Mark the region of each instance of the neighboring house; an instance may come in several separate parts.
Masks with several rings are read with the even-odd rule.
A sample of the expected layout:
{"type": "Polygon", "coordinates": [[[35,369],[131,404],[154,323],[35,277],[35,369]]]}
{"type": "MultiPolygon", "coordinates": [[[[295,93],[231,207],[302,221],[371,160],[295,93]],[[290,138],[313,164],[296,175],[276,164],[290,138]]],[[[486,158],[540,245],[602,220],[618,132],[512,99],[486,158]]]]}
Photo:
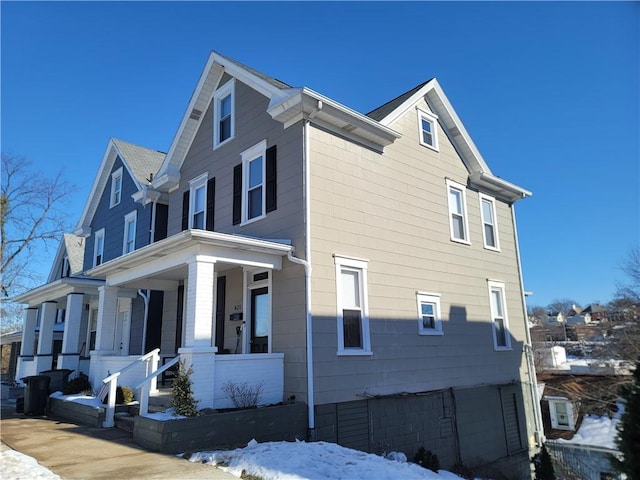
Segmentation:
{"type": "Polygon", "coordinates": [[[565,315],[561,312],[549,312],[543,316],[542,321],[542,325],[561,325],[565,323],[565,315]]]}
{"type": "MultiPolygon", "coordinates": [[[[228,381],[264,384],[263,404],[292,399],[308,404],[309,439],[330,441],[367,451],[392,448],[413,455],[420,445],[438,455],[444,468],[458,463],[517,478],[529,476],[529,457],[542,435],[515,226],[514,204],[531,193],[492,174],[437,81],[431,79],[365,115],[307,88],[294,88],[214,52],[209,58],[166,157],[139,176],[120,142],[112,140],[75,234],[85,237],[84,275],[100,283],[82,299],[77,322],[73,325],[76,351],[86,329],[90,345],[89,377],[94,386],[157,344],[163,357],[178,355],[193,367],[193,391],[201,409],[233,406],[221,387],[228,381]],[[135,211],[137,226],[134,249],[127,248],[127,218],[135,211]],[[145,292],[158,292],[146,310],[140,306],[145,292]],[[120,178],[120,207],[112,209],[120,178]]],[[[17,299],[48,312],[44,297],[29,293],[17,299]]],[[[146,374],[129,369],[118,381],[135,386],[146,374]]]]}
{"type": "MultiPolygon", "coordinates": [[[[149,244],[153,209],[133,199],[132,195],[144,195],[150,179],[164,159],[164,154],[133,145],[113,138],[109,143],[93,185],[75,235],[65,234],[57,252],[46,284],[16,297],[14,301],[26,304],[22,346],[16,374],[16,380],[53,368],[64,369],[90,374],[89,361],[96,344],[100,290],[104,284],[104,279],[89,276],[85,273],[88,269],[141,247],[149,244]],[[55,330],[54,326],[64,323],[64,336],[59,344],[52,340],[55,330]]],[[[141,328],[135,323],[143,321],[139,312],[145,311],[143,298],[135,291],[123,291],[118,301],[118,310],[121,314],[121,330],[117,332],[117,354],[124,355],[143,352],[141,328]],[[136,319],[127,322],[132,311],[136,319]]],[[[166,208],[164,216],[158,214],[154,217],[156,224],[165,223],[156,229],[166,235],[166,208]]]]}
{"type": "Polygon", "coordinates": [[[608,321],[609,319],[609,310],[605,307],[601,305],[597,304],[591,304],[580,313],[584,315],[589,315],[589,321],[597,322],[608,321]]]}
{"type": "Polygon", "coordinates": [[[622,478],[616,473],[611,463],[611,457],[619,455],[615,441],[617,432],[616,427],[621,411],[618,394],[621,385],[631,380],[630,375],[619,375],[603,374],[596,369],[577,375],[575,371],[548,373],[539,368],[538,379],[542,387],[541,407],[546,439],[545,444],[551,456],[557,478],[589,480],[614,479],[622,478]]]}

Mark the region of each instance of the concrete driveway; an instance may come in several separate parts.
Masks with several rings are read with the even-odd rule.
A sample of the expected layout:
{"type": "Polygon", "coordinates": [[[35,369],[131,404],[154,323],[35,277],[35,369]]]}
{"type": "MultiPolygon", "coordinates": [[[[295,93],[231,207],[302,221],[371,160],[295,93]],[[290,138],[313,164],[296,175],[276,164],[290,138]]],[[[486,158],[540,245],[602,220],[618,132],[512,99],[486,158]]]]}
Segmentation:
{"type": "Polygon", "coordinates": [[[66,480],[160,479],[166,480],[191,479],[228,480],[237,478],[213,466],[193,463],[172,455],[149,452],[136,444],[132,439],[131,434],[114,428],[102,429],[77,425],[44,417],[31,417],[15,413],[15,406],[3,401],[0,424],[0,436],[2,443],[11,448],[36,459],[39,463],[66,480]]]}

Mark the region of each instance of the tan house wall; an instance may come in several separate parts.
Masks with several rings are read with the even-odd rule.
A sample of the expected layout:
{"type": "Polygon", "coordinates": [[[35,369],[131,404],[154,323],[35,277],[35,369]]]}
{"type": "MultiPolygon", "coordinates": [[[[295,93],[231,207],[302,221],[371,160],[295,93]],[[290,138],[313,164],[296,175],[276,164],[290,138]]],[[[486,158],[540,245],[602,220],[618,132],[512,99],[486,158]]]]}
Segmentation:
{"type": "MultiPolygon", "coordinates": [[[[368,395],[426,391],[450,387],[505,383],[519,379],[525,328],[510,207],[501,201],[495,201],[501,252],[484,249],[478,192],[467,188],[466,196],[471,245],[454,242],[450,239],[446,178],[466,185],[468,172],[449,140],[439,127],[439,153],[419,144],[417,112],[412,108],[390,127],[404,135],[385,150],[383,155],[316,128],[311,128],[311,242],[313,267],[312,298],[314,325],[315,386],[317,403],[348,401],[368,395]],[[368,259],[368,293],[372,356],[337,356],[336,285],[333,253],[368,259]],[[487,279],[504,282],[512,351],[494,351],[487,279]],[[418,336],[416,291],[440,294],[444,336],[418,336]]],[[[429,109],[423,101],[420,108],[429,109]]]]}

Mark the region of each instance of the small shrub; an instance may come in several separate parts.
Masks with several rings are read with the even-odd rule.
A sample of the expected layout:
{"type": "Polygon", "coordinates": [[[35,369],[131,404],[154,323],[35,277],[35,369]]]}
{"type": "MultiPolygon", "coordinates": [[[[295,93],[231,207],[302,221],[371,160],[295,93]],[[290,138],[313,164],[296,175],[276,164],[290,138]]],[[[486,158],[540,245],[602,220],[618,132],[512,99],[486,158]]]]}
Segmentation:
{"type": "Polygon", "coordinates": [[[70,395],[93,391],[87,376],[82,373],[67,382],[63,389],[63,395],[70,395]]]}
{"type": "Polygon", "coordinates": [[[423,467],[424,468],[429,469],[437,473],[440,468],[439,460],[437,456],[430,451],[426,450],[424,447],[420,447],[416,454],[415,454],[413,458],[413,462],[423,467]]]}
{"type": "Polygon", "coordinates": [[[257,406],[263,393],[263,382],[254,385],[250,385],[246,382],[236,383],[230,380],[229,380],[223,384],[221,388],[228,396],[236,408],[248,408],[257,406]]]}
{"type": "Polygon", "coordinates": [[[193,396],[191,376],[194,373],[192,367],[186,368],[185,361],[181,359],[178,363],[178,370],[173,382],[172,390],[173,400],[171,405],[175,410],[175,415],[182,415],[188,417],[193,417],[198,415],[197,402],[193,396]]]}
{"type": "MultiPolygon", "coordinates": [[[[124,404],[131,403],[134,398],[133,390],[129,387],[125,386],[117,386],[116,391],[116,404],[124,404]]],[[[103,401],[103,404],[107,404],[109,395],[106,395],[103,401]]]]}

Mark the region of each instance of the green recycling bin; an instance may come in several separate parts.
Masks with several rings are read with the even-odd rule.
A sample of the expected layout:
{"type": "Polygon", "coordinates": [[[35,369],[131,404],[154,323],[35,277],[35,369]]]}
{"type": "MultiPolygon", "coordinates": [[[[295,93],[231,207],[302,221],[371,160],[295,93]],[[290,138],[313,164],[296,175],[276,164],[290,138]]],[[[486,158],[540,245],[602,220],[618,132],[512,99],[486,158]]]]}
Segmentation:
{"type": "Polygon", "coordinates": [[[24,411],[25,415],[44,415],[46,408],[49,394],[48,390],[51,377],[44,375],[37,375],[35,376],[29,376],[21,379],[25,383],[24,394],[24,411]]]}

